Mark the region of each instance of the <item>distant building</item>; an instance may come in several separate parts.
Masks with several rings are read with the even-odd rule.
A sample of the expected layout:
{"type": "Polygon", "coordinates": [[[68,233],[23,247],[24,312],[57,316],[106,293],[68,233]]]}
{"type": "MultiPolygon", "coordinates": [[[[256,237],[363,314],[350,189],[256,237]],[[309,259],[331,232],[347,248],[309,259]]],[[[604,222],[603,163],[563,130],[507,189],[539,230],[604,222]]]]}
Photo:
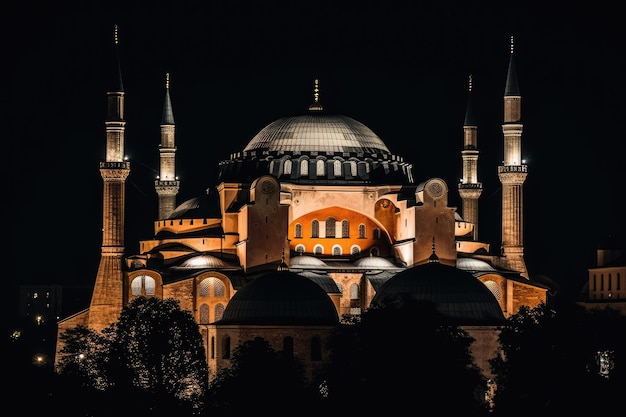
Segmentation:
{"type": "Polygon", "coordinates": [[[624,244],[611,236],[598,244],[596,252],[596,266],[588,269],[588,280],[582,288],[579,298],[579,304],[588,309],[598,309],[611,308],[617,310],[626,315],[626,248],[624,244]]]}
{"type": "MultiPolygon", "coordinates": [[[[503,165],[496,167],[502,187],[502,241],[495,254],[488,243],[478,240],[478,201],[483,188],[478,176],[479,149],[470,88],[460,151],[463,177],[457,187],[463,202],[462,212],[448,206],[448,185],[440,178],[414,179],[413,165],[391,152],[382,139],[364,124],[347,116],[325,113],[320,97],[319,82],[315,80],[312,105],[302,115],[279,118],[263,128],[243,147],[218,165],[219,183],[200,191],[198,196],[178,204],[176,198],[180,184],[176,174],[175,124],[167,75],[160,142],[154,146],[160,157],[160,173],[154,184],[158,199],[158,217],[154,222],[154,237],[139,243],[139,253],[127,256],[124,240],[124,223],[144,220],[125,217],[125,183],[132,165],[124,159],[125,126],[124,109],[125,94],[118,62],[114,84],[107,93],[106,156],[99,169],[103,180],[103,231],[100,263],[89,308],[59,321],[59,333],[81,324],[98,331],[116,321],[122,308],[136,296],[174,298],[195,317],[204,339],[211,376],[230,363],[231,352],[241,343],[259,336],[267,339],[276,350],[289,350],[303,359],[310,370],[326,358],[323,342],[338,320],[354,319],[369,308],[378,291],[396,276],[441,274],[441,285],[429,287],[433,294],[416,294],[428,287],[412,286],[410,295],[443,301],[457,313],[476,314],[473,298],[489,299],[487,310],[497,307],[500,319],[516,313],[521,306],[535,306],[546,301],[547,286],[535,281],[524,260],[523,231],[523,186],[528,170],[522,158],[521,96],[518,86],[511,41],[508,72],[504,84],[503,165]],[[477,286],[455,286],[444,276],[452,269],[459,272],[453,277],[474,280],[477,286]],[[425,268],[435,257],[442,268],[425,268]]],[[[474,348],[478,363],[484,364],[495,354],[493,322],[470,321],[474,331],[485,344],[474,348]],[[479,330],[482,325],[490,327],[488,336],[479,330]]],[[[419,158],[430,158],[426,148],[419,158]]]]}
{"type": "Polygon", "coordinates": [[[63,290],[61,285],[21,285],[19,289],[19,319],[21,322],[30,321],[39,325],[46,323],[56,323],[59,319],[62,312],[62,298],[63,290]]]}

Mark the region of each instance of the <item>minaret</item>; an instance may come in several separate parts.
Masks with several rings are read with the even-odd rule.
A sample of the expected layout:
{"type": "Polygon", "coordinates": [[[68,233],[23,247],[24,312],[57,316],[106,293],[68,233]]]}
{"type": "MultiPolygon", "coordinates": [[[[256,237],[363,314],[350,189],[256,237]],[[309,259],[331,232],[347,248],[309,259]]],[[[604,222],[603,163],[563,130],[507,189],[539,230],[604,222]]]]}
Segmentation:
{"type": "Polygon", "coordinates": [[[179,181],[175,174],[175,155],[176,151],[175,140],[175,126],[170,96],[169,89],[169,72],[166,75],[166,91],[161,124],[161,141],[159,146],[160,162],[160,171],[158,179],[155,182],[155,188],[158,195],[158,220],[166,219],[174,210],[176,206],[176,196],[179,190],[179,181]]]}
{"type": "Polygon", "coordinates": [[[458,185],[459,193],[462,200],[462,218],[473,225],[472,237],[474,241],[478,240],[478,201],[483,189],[482,183],[478,182],[478,160],[479,152],[477,146],[477,124],[474,117],[472,99],[472,77],[470,74],[468,84],[468,99],[463,129],[464,131],[464,140],[463,149],[461,153],[463,165],[462,168],[463,173],[461,181],[458,185]]]}
{"type": "Polygon", "coordinates": [[[516,69],[514,63],[514,47],[513,38],[511,35],[510,46],[510,58],[504,96],[504,121],[502,128],[504,139],[504,146],[503,165],[498,167],[498,173],[502,188],[502,246],[503,266],[519,272],[528,279],[528,274],[523,256],[524,252],[523,243],[523,185],[527,176],[527,167],[522,159],[522,134],[523,126],[521,122],[521,96],[519,90],[516,69]]]}
{"type": "Polygon", "coordinates": [[[107,118],[105,122],[106,136],[106,154],[105,161],[100,163],[100,171],[103,182],[103,214],[101,258],[89,309],[88,327],[98,332],[117,320],[123,306],[124,282],[124,250],[125,183],[130,171],[130,163],[124,159],[124,140],[125,130],[124,109],[124,94],[118,52],[118,31],[115,25],[114,32],[115,64],[116,72],[114,82],[107,93],[107,118]]]}

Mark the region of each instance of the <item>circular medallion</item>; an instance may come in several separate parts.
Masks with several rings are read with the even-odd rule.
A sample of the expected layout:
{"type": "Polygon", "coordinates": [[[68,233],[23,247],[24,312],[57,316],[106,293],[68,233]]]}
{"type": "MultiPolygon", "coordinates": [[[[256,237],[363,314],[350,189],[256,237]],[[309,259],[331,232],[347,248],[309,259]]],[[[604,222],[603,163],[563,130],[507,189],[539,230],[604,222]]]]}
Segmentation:
{"type": "Polygon", "coordinates": [[[438,198],[442,196],[444,192],[444,186],[441,181],[436,180],[431,182],[430,183],[427,188],[427,191],[432,198],[438,198]]]}
{"type": "Polygon", "coordinates": [[[261,184],[261,189],[264,193],[269,194],[273,193],[275,189],[275,185],[273,181],[269,180],[264,180],[261,184]]]}

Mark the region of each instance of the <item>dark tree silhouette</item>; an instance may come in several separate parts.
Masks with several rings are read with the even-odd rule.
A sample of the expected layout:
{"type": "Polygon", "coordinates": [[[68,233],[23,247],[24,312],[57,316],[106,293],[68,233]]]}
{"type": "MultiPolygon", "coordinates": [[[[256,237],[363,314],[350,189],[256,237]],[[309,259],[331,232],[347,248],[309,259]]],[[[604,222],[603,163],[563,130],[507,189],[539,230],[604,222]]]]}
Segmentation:
{"type": "Polygon", "coordinates": [[[210,386],[207,403],[210,411],[206,415],[243,415],[249,413],[269,412],[273,415],[291,415],[300,413],[303,407],[309,412],[314,412],[319,395],[316,390],[308,384],[301,360],[296,357],[285,355],[280,351],[275,351],[265,339],[261,338],[244,342],[234,349],[231,361],[231,366],[220,371],[210,386]]]}
{"type": "Polygon", "coordinates": [[[565,301],[550,306],[543,304],[533,308],[521,308],[518,313],[510,317],[500,336],[503,355],[490,361],[497,385],[494,415],[548,415],[608,411],[614,406],[611,400],[623,395],[625,386],[623,353],[626,349],[623,337],[626,331],[626,318],[611,309],[588,311],[573,302],[565,301]],[[600,370],[598,353],[616,354],[614,368],[600,370]]]}
{"type": "Polygon", "coordinates": [[[65,344],[60,362],[60,373],[64,378],[63,382],[83,395],[76,401],[66,401],[67,406],[84,410],[87,415],[100,416],[129,413],[136,415],[162,415],[166,412],[176,411],[177,415],[193,415],[201,412],[208,385],[208,370],[204,347],[197,325],[191,313],[181,309],[178,300],[140,297],[131,301],[120,313],[119,320],[101,333],[96,333],[84,327],[79,326],[62,333],[65,344]]]}
{"type": "Polygon", "coordinates": [[[473,340],[463,329],[449,323],[446,319],[437,313],[433,305],[417,301],[407,301],[399,305],[369,310],[363,314],[361,322],[353,325],[343,325],[331,340],[331,360],[326,372],[329,407],[349,408],[357,412],[371,412],[371,403],[361,399],[376,398],[378,407],[386,413],[401,412],[409,407],[427,410],[437,410],[437,414],[460,413],[467,415],[482,415],[487,413],[485,398],[486,379],[474,362],[469,348],[473,340]]]}

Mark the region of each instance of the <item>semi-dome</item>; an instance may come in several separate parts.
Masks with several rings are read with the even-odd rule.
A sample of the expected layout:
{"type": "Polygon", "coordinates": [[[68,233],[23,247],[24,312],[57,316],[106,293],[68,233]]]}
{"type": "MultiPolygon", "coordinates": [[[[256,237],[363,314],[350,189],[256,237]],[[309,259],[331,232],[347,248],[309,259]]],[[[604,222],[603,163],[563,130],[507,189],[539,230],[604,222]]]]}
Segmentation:
{"type": "Polygon", "coordinates": [[[363,124],[349,117],[341,115],[329,115],[312,113],[306,115],[281,118],[271,123],[261,130],[248,144],[244,149],[244,152],[254,151],[269,152],[291,152],[295,153],[310,152],[319,152],[331,155],[336,154],[351,154],[382,155],[391,153],[382,140],[369,128],[363,124]]]}
{"type": "Polygon", "coordinates": [[[334,304],[328,295],[318,284],[307,278],[287,270],[280,270],[266,273],[256,278],[238,291],[229,302],[225,309],[221,320],[215,324],[260,325],[338,325],[338,314],[334,304]]]}
{"type": "Polygon", "coordinates": [[[384,283],[376,293],[371,303],[372,307],[383,307],[394,304],[399,301],[406,299],[431,302],[439,312],[458,325],[495,325],[504,323],[505,318],[497,300],[490,290],[470,273],[454,267],[437,262],[430,262],[425,264],[412,267],[397,274],[384,283]]]}

